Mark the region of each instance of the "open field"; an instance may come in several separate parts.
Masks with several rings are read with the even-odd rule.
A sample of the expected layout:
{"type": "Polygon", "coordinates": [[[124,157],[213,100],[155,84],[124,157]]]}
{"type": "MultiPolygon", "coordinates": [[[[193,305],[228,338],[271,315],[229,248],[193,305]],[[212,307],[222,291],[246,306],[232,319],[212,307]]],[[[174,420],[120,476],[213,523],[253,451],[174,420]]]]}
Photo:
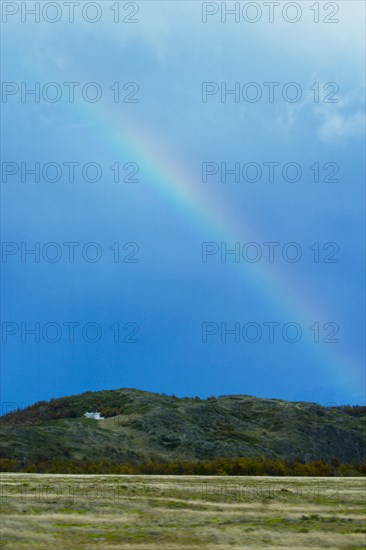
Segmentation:
{"type": "Polygon", "coordinates": [[[97,548],[134,550],[244,548],[300,548],[365,549],[365,478],[321,478],[283,477],[133,476],[18,474],[2,473],[2,549],[90,549],[97,548]]]}

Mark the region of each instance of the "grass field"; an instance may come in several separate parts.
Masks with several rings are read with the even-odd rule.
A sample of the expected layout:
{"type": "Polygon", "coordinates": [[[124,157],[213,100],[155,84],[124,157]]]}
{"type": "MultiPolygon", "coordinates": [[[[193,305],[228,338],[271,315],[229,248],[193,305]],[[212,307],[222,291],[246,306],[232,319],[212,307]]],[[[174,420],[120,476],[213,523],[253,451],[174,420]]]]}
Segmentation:
{"type": "Polygon", "coordinates": [[[227,477],[159,476],[134,476],[19,474],[2,474],[2,549],[91,549],[95,548],[143,550],[162,549],[270,548],[365,549],[365,478],[227,477]]]}

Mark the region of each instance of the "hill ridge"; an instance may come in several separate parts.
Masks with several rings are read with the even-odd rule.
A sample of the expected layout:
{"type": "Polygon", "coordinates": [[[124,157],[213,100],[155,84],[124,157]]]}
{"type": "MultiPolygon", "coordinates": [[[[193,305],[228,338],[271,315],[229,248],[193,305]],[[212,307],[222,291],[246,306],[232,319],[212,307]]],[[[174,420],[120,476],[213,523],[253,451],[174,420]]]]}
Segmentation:
{"type": "Polygon", "coordinates": [[[345,463],[361,463],[366,457],[366,438],[365,433],[366,407],[351,406],[324,407],[315,403],[300,401],[293,402],[274,398],[263,398],[240,394],[213,396],[204,399],[197,397],[179,397],[130,388],[120,388],[113,390],[87,391],[83,393],[38,402],[23,409],[8,413],[0,418],[2,441],[1,458],[21,460],[25,464],[54,459],[77,460],[85,458],[96,460],[108,459],[118,463],[139,463],[149,460],[161,461],[186,460],[211,460],[219,458],[256,457],[291,460],[298,459],[306,461],[335,459],[345,463]],[[84,414],[91,411],[100,412],[104,420],[85,419],[84,414]]]}

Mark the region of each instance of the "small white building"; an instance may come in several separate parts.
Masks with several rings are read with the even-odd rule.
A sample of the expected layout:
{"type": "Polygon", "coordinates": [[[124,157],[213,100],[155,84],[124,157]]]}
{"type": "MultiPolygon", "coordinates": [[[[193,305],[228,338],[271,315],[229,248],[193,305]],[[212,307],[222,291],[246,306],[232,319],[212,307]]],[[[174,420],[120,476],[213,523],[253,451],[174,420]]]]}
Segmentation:
{"type": "Polygon", "coordinates": [[[101,420],[105,418],[100,415],[100,412],[85,412],[84,415],[85,418],[99,420],[101,420]]]}

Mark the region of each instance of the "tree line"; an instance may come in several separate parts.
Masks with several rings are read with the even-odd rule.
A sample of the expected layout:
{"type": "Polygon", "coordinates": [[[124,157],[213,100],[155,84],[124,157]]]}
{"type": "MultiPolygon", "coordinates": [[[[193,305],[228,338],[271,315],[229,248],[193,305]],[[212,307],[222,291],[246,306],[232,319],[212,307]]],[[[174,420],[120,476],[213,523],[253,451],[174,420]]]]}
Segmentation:
{"type": "Polygon", "coordinates": [[[184,461],[180,460],[169,462],[148,461],[138,464],[127,464],[114,463],[106,459],[97,461],[85,457],[80,460],[73,460],[53,459],[25,465],[15,459],[5,458],[0,458],[0,472],[7,472],[75,474],[120,474],[143,475],[204,475],[255,476],[265,475],[274,476],[366,476],[366,463],[360,464],[342,464],[336,459],[326,462],[321,459],[306,463],[300,459],[295,460],[273,459],[260,457],[256,458],[222,458],[205,461],[184,461]]]}

